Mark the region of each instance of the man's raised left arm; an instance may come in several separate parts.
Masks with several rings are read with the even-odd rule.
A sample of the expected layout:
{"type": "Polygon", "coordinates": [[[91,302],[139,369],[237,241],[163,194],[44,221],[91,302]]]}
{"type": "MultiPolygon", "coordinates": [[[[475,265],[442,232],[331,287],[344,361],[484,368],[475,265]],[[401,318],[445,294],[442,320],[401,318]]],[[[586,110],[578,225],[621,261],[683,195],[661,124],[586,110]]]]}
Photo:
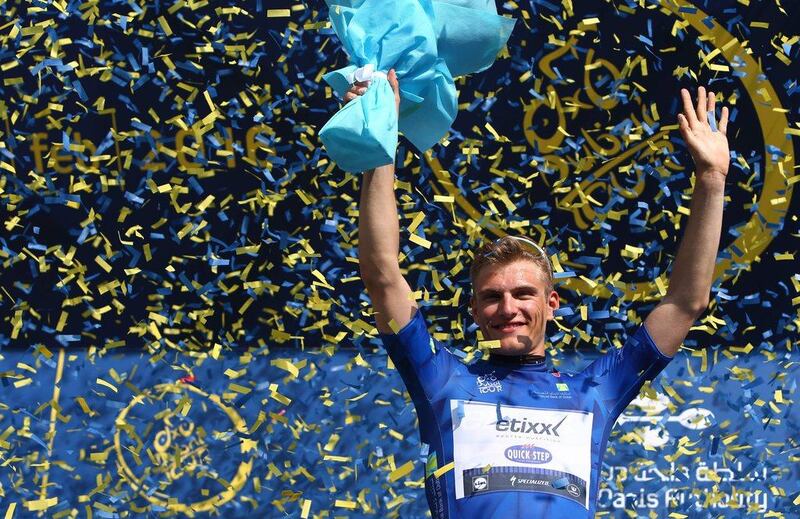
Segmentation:
{"type": "Polygon", "coordinates": [[[728,108],[723,106],[719,123],[715,119],[715,98],[712,92],[706,93],[705,87],[699,87],[694,104],[688,91],[680,90],[683,101],[683,113],[678,115],[679,128],[695,163],[696,179],[690,206],[690,213],[684,234],[674,262],[666,295],[645,320],[645,325],[653,340],[663,354],[673,356],[679,349],[691,327],[708,306],[721,233],[725,184],[730,161],[730,154],[726,135],[728,120],[728,108]]]}

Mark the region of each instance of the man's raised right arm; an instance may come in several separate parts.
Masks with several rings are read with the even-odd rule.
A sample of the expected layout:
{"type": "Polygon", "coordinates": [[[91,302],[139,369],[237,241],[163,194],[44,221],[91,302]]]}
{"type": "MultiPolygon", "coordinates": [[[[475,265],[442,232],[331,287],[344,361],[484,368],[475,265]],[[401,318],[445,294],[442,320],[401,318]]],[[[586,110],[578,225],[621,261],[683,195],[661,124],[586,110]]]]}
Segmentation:
{"type": "MultiPolygon", "coordinates": [[[[393,333],[390,321],[394,321],[398,329],[406,325],[414,315],[417,306],[412,297],[412,290],[401,272],[399,264],[399,218],[394,188],[395,164],[389,164],[365,173],[362,180],[359,208],[359,234],[358,257],[361,278],[373,303],[377,328],[382,333],[393,333]]],[[[389,74],[389,81],[399,102],[398,86],[396,78],[392,70],[389,74]]],[[[357,86],[350,90],[354,96],[362,93],[357,86]]]]}

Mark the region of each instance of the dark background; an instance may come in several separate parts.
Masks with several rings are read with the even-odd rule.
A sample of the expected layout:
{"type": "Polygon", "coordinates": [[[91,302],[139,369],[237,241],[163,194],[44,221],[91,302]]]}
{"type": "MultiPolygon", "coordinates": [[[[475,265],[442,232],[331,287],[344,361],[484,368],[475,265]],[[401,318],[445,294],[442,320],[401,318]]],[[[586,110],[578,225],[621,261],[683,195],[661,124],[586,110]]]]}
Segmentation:
{"type": "MultiPolygon", "coordinates": [[[[323,72],[345,64],[337,39],[325,28],[326,10],[320,3],[279,6],[259,3],[177,10],[156,2],[137,9],[111,2],[82,10],[72,5],[65,15],[44,7],[38,12],[15,3],[5,5],[5,16],[19,28],[39,25],[38,33],[6,30],[0,62],[17,65],[5,71],[1,94],[5,104],[4,159],[16,172],[3,171],[2,204],[7,224],[2,230],[2,343],[23,348],[35,343],[87,347],[123,343],[134,348],[165,340],[176,349],[203,349],[214,343],[237,348],[261,339],[280,345],[318,347],[332,341],[347,348],[360,343],[360,319],[370,322],[358,279],[355,260],[357,179],[329,165],[315,133],[339,105],[319,78],[323,72]],[[211,112],[210,99],[218,115],[203,135],[203,148],[186,168],[162,149],[175,149],[179,129],[198,128],[211,112]],[[107,154],[90,173],[74,165],[81,153],[64,151],[79,135],[107,154]],[[33,132],[45,133],[44,171],[37,171],[31,146],[33,132]],[[244,161],[246,130],[261,127],[255,142],[256,165],[244,161]],[[51,161],[57,151],[72,168],[71,173],[57,173],[51,161]],[[237,142],[230,155],[219,155],[227,130],[237,142]],[[267,17],[267,9],[291,8],[289,17],[267,17]],[[158,335],[146,330],[150,323],[170,331],[158,335]],[[75,248],[70,266],[58,258],[75,248]],[[215,199],[204,208],[195,207],[211,194],[215,199]]],[[[749,164],[749,172],[734,159],[730,177],[723,249],[753,212],[767,157],[749,97],[737,76],[708,70],[697,55],[714,49],[689,29],[671,36],[671,19],[652,6],[626,14],[625,3],[584,6],[572,14],[546,1],[499,8],[518,20],[506,53],[489,71],[459,80],[461,109],[449,137],[450,145],[432,150],[443,166],[459,177],[459,191],[482,212],[501,186],[518,208],[499,219],[530,221],[546,229],[549,252],[565,251],[579,265],[574,270],[596,281],[620,271],[623,283],[647,282],[668,267],[681,233],[670,218],[639,224],[608,221],[612,228],[579,229],[571,213],[558,208],[551,189],[559,177],[542,157],[547,153],[523,141],[521,109],[552,85],[563,99],[586,88],[582,75],[588,50],[618,66],[640,55],[648,59],[648,76],[632,74],[613,85],[602,68],[587,79],[600,94],[615,93],[622,101],[613,110],[585,109],[567,115],[574,146],[585,144],[576,131],[611,128],[618,137],[628,131],[625,122],[656,105],[663,125],[674,124],[678,88],[704,84],[735,100],[730,147],[749,164]],[[555,61],[560,78],[550,81],[538,68],[542,57],[556,49],[547,37],[567,38],[583,19],[598,16],[601,22],[577,40],[576,53],[555,61]],[[626,260],[619,253],[626,243],[648,249],[638,261],[626,260]],[[524,177],[540,172],[528,185],[492,174],[492,167],[524,177]],[[510,142],[498,142],[483,126],[487,122],[510,142]],[[475,144],[480,152],[469,157],[461,152],[475,144]],[[582,243],[582,250],[570,250],[569,238],[582,243]]],[[[774,335],[792,332],[795,262],[774,257],[797,248],[796,201],[792,199],[788,217],[772,227],[773,240],[763,254],[722,285],[727,299],[716,298],[714,312],[725,321],[713,340],[721,345],[774,343],[774,335]]],[[[431,269],[447,280],[439,299],[450,299],[456,286],[468,293],[466,267],[454,276],[447,273],[459,262],[468,267],[468,252],[479,239],[458,228],[465,213],[431,201],[436,186],[427,164],[407,146],[401,144],[399,178],[410,183],[402,214],[425,211],[424,234],[434,245],[429,249],[406,245],[408,275],[414,286],[431,288],[431,269]]],[[[797,117],[796,44],[785,47],[789,65],[775,57],[776,46],[791,39],[790,14],[771,2],[697,4],[744,41],[761,64],[792,124],[797,117]],[[753,27],[752,22],[768,22],[768,28],[753,27]]],[[[599,200],[606,208],[653,215],[665,209],[672,215],[689,187],[690,160],[676,130],[671,131],[674,153],[655,159],[680,165],[666,181],[655,177],[652,159],[633,158],[643,168],[644,190],[639,199],[599,200]]],[[[570,308],[648,310],[618,294],[609,300],[563,290],[570,308]]],[[[558,185],[567,191],[592,171],[581,172],[576,151],[565,142],[554,153],[569,163],[569,175],[558,185]]],[[[539,133],[554,132],[555,112],[539,113],[532,123],[539,133]]],[[[433,302],[431,312],[446,324],[465,312],[433,302]]],[[[640,178],[620,174],[620,182],[632,188],[640,178]]],[[[198,144],[190,132],[182,144],[190,151],[198,144]]],[[[583,326],[566,315],[564,325],[583,326]]]]}

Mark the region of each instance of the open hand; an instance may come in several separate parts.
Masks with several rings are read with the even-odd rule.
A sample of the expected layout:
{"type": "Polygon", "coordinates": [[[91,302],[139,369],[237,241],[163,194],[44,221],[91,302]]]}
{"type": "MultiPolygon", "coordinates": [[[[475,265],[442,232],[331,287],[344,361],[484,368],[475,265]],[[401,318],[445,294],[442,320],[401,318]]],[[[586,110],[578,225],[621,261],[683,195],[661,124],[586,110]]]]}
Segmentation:
{"type": "MultiPolygon", "coordinates": [[[[349,102],[359,96],[364,94],[369,86],[369,82],[355,82],[345,94],[344,98],[345,102],[349,102]]],[[[399,92],[399,85],[395,71],[392,69],[387,73],[387,78],[394,93],[396,108],[399,114],[400,95],[399,92]]]]}
{"type": "Polygon", "coordinates": [[[689,91],[681,88],[681,94],[683,102],[683,112],[677,116],[682,137],[686,142],[696,167],[696,173],[703,176],[710,175],[719,175],[723,180],[727,174],[730,161],[730,155],[726,133],[728,121],[728,107],[722,107],[721,118],[717,124],[715,109],[715,96],[713,92],[706,93],[705,87],[699,86],[697,93],[697,102],[693,105],[689,91]]]}

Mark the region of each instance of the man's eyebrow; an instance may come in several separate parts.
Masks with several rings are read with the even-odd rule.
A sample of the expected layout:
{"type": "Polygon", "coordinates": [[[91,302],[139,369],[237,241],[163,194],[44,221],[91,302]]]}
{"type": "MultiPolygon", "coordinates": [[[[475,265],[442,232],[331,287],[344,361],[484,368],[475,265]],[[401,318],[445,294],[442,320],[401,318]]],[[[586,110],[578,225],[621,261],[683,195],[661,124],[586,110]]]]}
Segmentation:
{"type": "Polygon", "coordinates": [[[513,293],[533,293],[535,294],[539,292],[539,290],[536,286],[530,285],[522,285],[512,288],[511,291],[513,293]]]}
{"type": "MultiPolygon", "coordinates": [[[[532,285],[520,285],[510,289],[511,292],[538,292],[539,290],[536,286],[532,285]]],[[[499,294],[503,292],[503,290],[488,288],[479,291],[478,294],[479,296],[483,296],[499,294]]]]}

